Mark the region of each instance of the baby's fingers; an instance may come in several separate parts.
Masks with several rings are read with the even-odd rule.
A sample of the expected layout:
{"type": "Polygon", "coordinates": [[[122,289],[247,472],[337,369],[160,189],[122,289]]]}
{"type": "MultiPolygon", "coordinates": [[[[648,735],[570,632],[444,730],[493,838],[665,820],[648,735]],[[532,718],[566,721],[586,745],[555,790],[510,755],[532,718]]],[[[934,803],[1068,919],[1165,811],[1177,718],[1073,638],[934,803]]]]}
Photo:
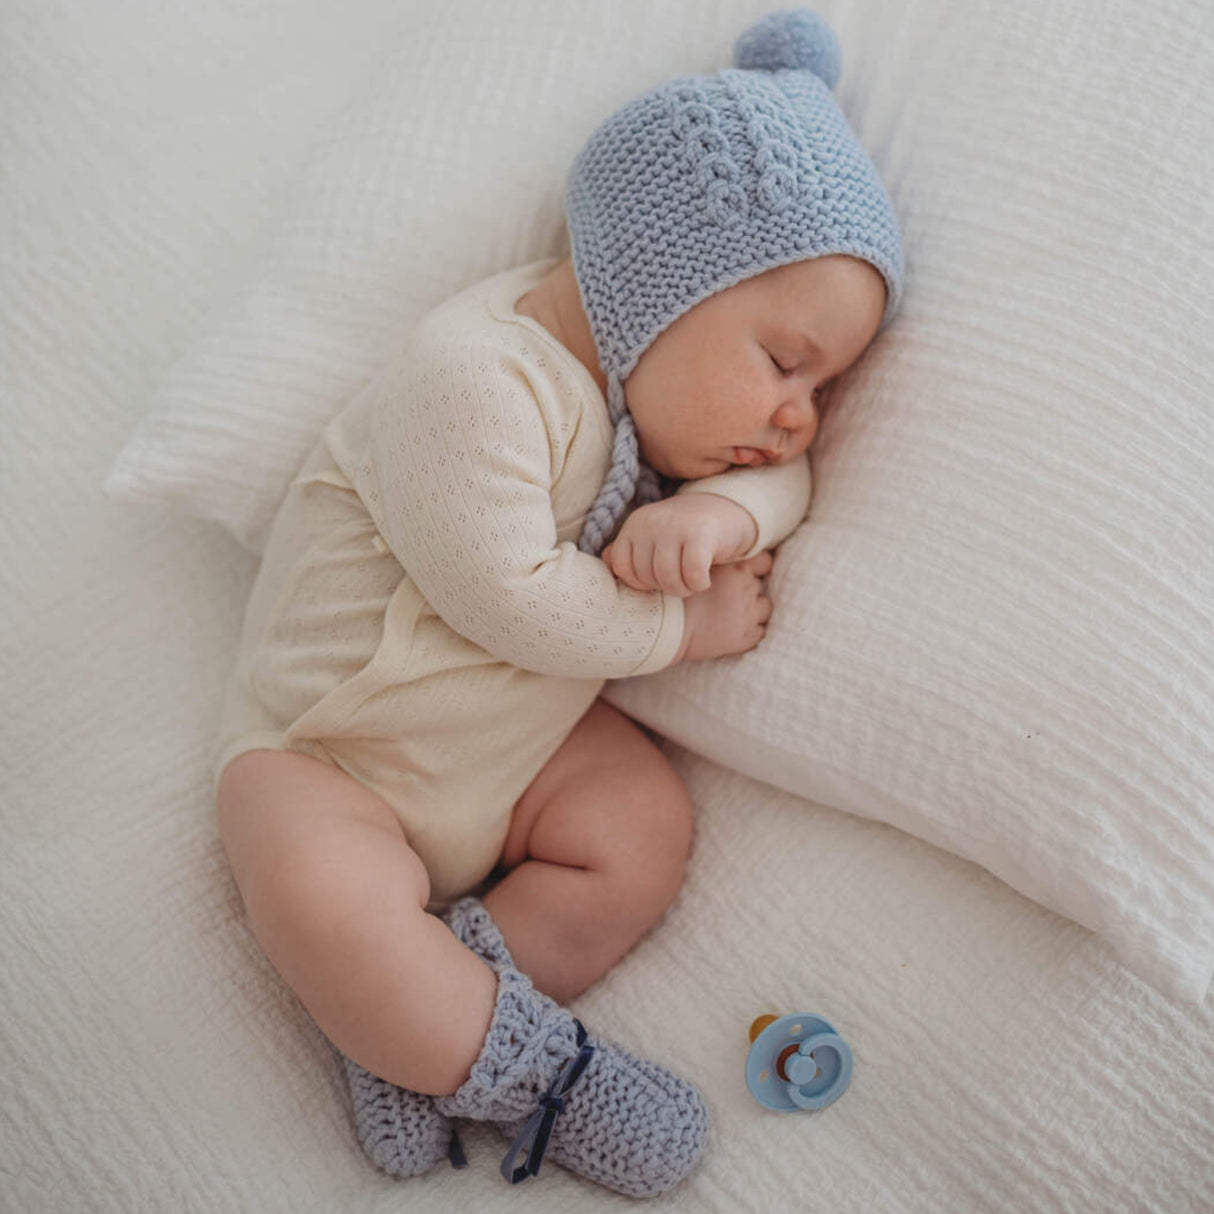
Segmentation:
{"type": "Polygon", "coordinates": [[[681,564],[681,550],[678,544],[663,543],[656,547],[653,558],[653,570],[656,588],[665,593],[685,598],[690,592],[684,581],[681,564]]]}
{"type": "Polygon", "coordinates": [[[614,576],[619,580],[630,586],[634,586],[635,576],[632,569],[630,547],[625,541],[617,541],[605,547],[600,555],[614,576]]]}
{"type": "Polygon", "coordinates": [[[693,542],[683,543],[673,541],[659,546],[654,557],[654,572],[658,587],[665,592],[680,597],[686,597],[709,588],[711,581],[709,572],[712,561],[712,550],[708,545],[693,542]]]}
{"type": "Polygon", "coordinates": [[[642,541],[631,544],[629,550],[631,569],[635,580],[629,583],[638,589],[647,590],[659,589],[659,585],[654,568],[654,549],[652,544],[642,541]]]}
{"type": "Polygon", "coordinates": [[[770,551],[764,550],[742,563],[744,568],[760,577],[765,576],[771,571],[774,563],[774,557],[770,551]]]}
{"type": "Polygon", "coordinates": [[[711,582],[711,569],[714,555],[712,546],[706,542],[691,540],[683,547],[681,565],[682,577],[690,593],[698,593],[709,589],[711,582]]]}
{"type": "Polygon", "coordinates": [[[655,589],[651,569],[647,568],[646,554],[626,539],[617,539],[610,547],[610,567],[615,577],[633,589],[642,591],[655,589]]]}

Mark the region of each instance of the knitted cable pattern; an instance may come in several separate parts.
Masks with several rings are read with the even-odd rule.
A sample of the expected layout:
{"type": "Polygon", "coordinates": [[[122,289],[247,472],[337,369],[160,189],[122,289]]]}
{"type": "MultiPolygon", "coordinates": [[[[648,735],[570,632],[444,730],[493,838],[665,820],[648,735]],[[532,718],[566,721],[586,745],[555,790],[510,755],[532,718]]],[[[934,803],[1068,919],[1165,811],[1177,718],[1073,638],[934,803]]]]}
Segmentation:
{"type": "Polygon", "coordinates": [[[779,212],[794,204],[799,191],[798,164],[802,155],[814,156],[815,149],[812,143],[800,152],[785,117],[771,98],[747,86],[747,74],[736,71],[721,71],[720,78],[725,91],[733,101],[742,120],[744,133],[752,151],[751,164],[755,179],[755,194],[758,204],[772,212],[779,212]]]}
{"type": "Polygon", "coordinates": [[[660,497],[662,482],[639,457],[635,428],[626,407],[623,385],[643,353],[663,330],[704,298],[757,274],[794,261],[843,253],[868,261],[882,273],[888,288],[883,325],[890,321],[900,301],[904,263],[896,215],[875,168],[831,94],[841,66],[838,43],[830,27],[807,8],[770,14],[742,33],[734,47],[734,68],[667,82],[625,105],[598,128],[579,153],[569,174],[565,199],[574,269],[608,389],[607,404],[616,429],[612,466],[584,524],[578,548],[596,555],[610,539],[629,506],[660,497]]]}
{"type": "Polygon", "coordinates": [[[670,130],[678,141],[680,153],[701,196],[705,212],[712,221],[724,227],[736,225],[749,217],[749,206],[746,194],[742,187],[742,170],[730,151],[729,143],[721,129],[721,123],[708,95],[693,78],[673,82],[657,93],[665,100],[670,130]]]}

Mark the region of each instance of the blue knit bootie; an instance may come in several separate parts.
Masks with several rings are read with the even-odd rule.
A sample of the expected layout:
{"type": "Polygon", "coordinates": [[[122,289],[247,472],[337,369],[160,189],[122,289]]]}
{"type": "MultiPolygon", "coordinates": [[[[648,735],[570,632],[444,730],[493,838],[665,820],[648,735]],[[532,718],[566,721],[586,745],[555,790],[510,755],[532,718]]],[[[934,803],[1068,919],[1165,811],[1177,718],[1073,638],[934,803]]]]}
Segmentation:
{"type": "Polygon", "coordinates": [[[376,1076],[342,1054],[353,1105],[356,1136],[365,1153],[381,1169],[394,1177],[411,1177],[427,1172],[444,1159],[449,1159],[454,1166],[463,1166],[466,1161],[450,1120],[435,1109],[433,1097],[402,1088],[376,1076]]]}
{"type": "Polygon", "coordinates": [[[483,903],[476,896],[465,896],[453,904],[442,916],[459,940],[493,967],[501,965],[514,966],[514,961],[498,928],[483,903]]]}
{"type": "Polygon", "coordinates": [[[615,1045],[590,1036],[572,1014],[534,988],[529,978],[509,964],[497,964],[498,986],[496,1005],[485,1042],[466,1082],[452,1095],[435,1098],[435,1108],[448,1116],[491,1122],[513,1142],[500,1170],[514,1184],[536,1173],[545,1154],[559,1165],[633,1198],[654,1196],[674,1186],[691,1170],[704,1149],[708,1124],[707,1109],[695,1088],[661,1067],[637,1058],[615,1045]]]}
{"type": "MultiPolygon", "coordinates": [[[[379,1078],[342,1054],[353,1105],[356,1136],[367,1155],[381,1169],[397,1178],[424,1174],[446,1158],[458,1168],[467,1162],[451,1121],[435,1108],[433,1097],[408,1090],[379,1078]]],[[[456,902],[442,917],[458,939],[490,963],[510,965],[513,961],[498,930],[479,899],[468,897],[456,902]]]]}

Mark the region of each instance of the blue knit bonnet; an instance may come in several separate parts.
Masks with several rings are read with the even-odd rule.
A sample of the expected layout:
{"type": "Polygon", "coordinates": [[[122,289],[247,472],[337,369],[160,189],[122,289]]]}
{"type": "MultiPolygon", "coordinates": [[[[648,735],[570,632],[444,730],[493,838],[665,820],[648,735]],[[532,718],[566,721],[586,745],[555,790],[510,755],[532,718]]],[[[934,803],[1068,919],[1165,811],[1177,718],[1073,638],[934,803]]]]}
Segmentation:
{"type": "Polygon", "coordinates": [[[578,548],[596,556],[610,540],[629,505],[657,501],[663,494],[661,478],[639,458],[635,426],[625,404],[623,382],[656,336],[697,303],[747,278],[784,264],[831,254],[849,254],[875,265],[889,288],[882,328],[890,321],[902,294],[903,258],[897,220],[879,175],[831,94],[840,72],[840,47],[829,25],[807,8],[771,13],[741,34],[733,49],[734,68],[670,81],[628,103],[599,126],[576,158],[568,177],[565,204],[574,270],[608,389],[607,404],[615,432],[612,466],[582,529],[578,548]]]}

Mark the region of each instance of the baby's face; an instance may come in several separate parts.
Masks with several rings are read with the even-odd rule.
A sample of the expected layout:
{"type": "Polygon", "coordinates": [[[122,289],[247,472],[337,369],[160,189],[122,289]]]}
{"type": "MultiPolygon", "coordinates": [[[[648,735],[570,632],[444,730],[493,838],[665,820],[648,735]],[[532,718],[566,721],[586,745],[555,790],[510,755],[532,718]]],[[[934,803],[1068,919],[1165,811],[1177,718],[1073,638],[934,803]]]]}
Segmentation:
{"type": "Polygon", "coordinates": [[[733,466],[785,462],[807,450],[818,429],[818,399],[824,387],[853,363],[875,335],[885,307],[886,289],[881,273],[865,261],[836,254],[779,267],[720,291],[681,316],[655,339],[624,384],[625,396],[636,426],[641,456],[659,473],[683,480],[713,475],[733,466]]]}

